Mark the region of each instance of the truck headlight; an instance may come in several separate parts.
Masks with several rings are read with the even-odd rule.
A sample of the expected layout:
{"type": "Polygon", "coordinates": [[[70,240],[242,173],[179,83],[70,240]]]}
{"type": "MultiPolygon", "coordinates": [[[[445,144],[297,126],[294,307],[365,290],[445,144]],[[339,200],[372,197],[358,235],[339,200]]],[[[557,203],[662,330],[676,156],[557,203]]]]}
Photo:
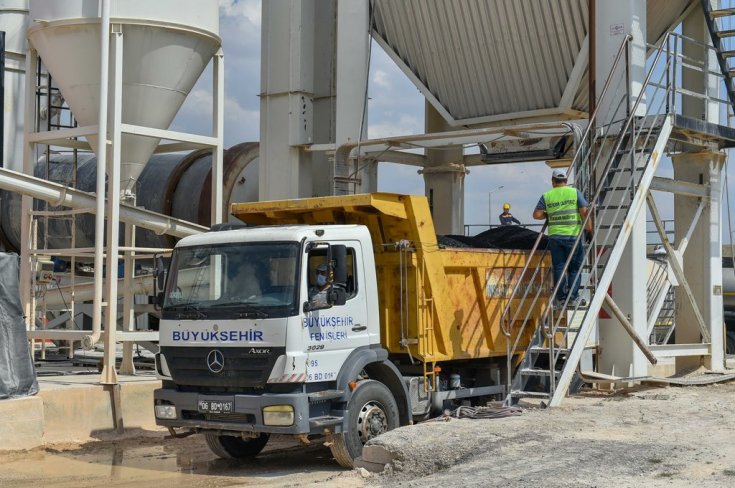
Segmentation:
{"type": "Polygon", "coordinates": [[[154,409],[156,418],[165,419],[176,419],[177,417],[176,410],[175,406],[171,405],[155,405],[154,409]]]}
{"type": "Polygon", "coordinates": [[[294,408],[290,405],[271,405],[263,408],[263,422],[265,425],[278,426],[291,426],[294,422],[294,408]]]}

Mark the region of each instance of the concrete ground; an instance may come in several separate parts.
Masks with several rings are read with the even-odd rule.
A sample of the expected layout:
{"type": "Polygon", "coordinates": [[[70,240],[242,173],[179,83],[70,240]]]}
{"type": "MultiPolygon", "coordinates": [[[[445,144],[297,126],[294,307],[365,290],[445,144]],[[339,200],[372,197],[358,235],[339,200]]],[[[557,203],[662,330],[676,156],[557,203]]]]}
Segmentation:
{"type": "Polygon", "coordinates": [[[592,393],[568,399],[560,408],[545,410],[526,410],[521,416],[495,420],[453,420],[446,422],[430,422],[390,432],[372,441],[394,459],[383,474],[371,479],[371,484],[408,487],[483,486],[521,487],[526,486],[560,487],[583,486],[649,487],[678,486],[718,487],[735,486],[735,382],[710,386],[650,388],[613,395],[592,393]]]}
{"type": "Polygon", "coordinates": [[[518,417],[490,420],[464,420],[434,421],[398,429],[371,441],[392,461],[382,474],[343,470],[333,461],[329,450],[319,439],[304,447],[289,437],[273,437],[264,452],[254,460],[240,462],[219,460],[209,451],[200,435],[176,440],[158,429],[130,429],[123,440],[108,431],[95,433],[89,440],[49,444],[29,450],[0,452],[0,486],[12,488],[38,486],[74,487],[101,486],[119,487],[146,486],[209,487],[232,486],[400,486],[404,487],[485,486],[559,486],[689,486],[706,487],[735,486],[735,382],[697,387],[646,387],[615,394],[589,393],[567,399],[561,408],[546,410],[527,409],[518,417]]]}

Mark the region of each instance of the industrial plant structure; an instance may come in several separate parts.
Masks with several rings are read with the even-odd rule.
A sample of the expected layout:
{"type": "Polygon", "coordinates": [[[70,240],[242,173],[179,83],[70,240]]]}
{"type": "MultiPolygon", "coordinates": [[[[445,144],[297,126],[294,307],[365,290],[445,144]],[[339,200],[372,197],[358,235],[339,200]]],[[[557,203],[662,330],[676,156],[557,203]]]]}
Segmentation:
{"type": "MultiPolygon", "coordinates": [[[[117,384],[116,343],[124,344],[120,374],[135,374],[131,344],[140,343],[157,353],[156,306],[156,275],[179,238],[199,234],[228,219],[232,204],[262,200],[287,200],[378,192],[378,162],[408,164],[421,171],[436,233],[455,236],[464,232],[464,182],[472,166],[538,161],[569,168],[576,185],[591,201],[595,237],[585,248],[583,284],[588,304],[552,306],[548,288],[525,286],[538,280],[545,249],[538,240],[520,266],[503,275],[506,287],[491,318],[483,311],[497,273],[490,268],[475,276],[477,313],[456,320],[479,331],[498,317],[507,347],[503,383],[507,401],[539,396],[558,406],[576,377],[591,383],[625,382],[666,371],[655,364],[672,357],[668,375],[701,365],[716,373],[725,370],[721,221],[727,149],[735,145],[735,130],[730,125],[735,98],[731,17],[735,10],[690,0],[599,2],[585,0],[515,1],[288,0],[262,2],[260,141],[223,148],[224,59],[217,0],[1,0],[0,30],[5,31],[3,167],[0,171],[0,226],[4,248],[21,254],[20,284],[30,340],[53,341],[71,357],[76,348],[104,344],[101,384],[117,384]],[[372,40],[384,50],[426,98],[425,134],[368,139],[366,102],[372,40]],[[189,92],[209,65],[212,73],[211,135],[188,134],[168,129],[189,92]],[[674,238],[664,229],[654,192],[674,194],[674,238]],[[654,222],[665,253],[657,260],[648,259],[646,215],[654,222]],[[666,155],[672,159],[674,178],[661,177],[659,170],[666,155]],[[670,321],[660,318],[667,306],[676,311],[670,321]]],[[[417,336],[392,345],[391,354],[416,354],[417,336]]],[[[421,351],[429,377],[442,359],[421,351]]],[[[421,245],[411,241],[399,249],[410,254],[421,245]]]]}

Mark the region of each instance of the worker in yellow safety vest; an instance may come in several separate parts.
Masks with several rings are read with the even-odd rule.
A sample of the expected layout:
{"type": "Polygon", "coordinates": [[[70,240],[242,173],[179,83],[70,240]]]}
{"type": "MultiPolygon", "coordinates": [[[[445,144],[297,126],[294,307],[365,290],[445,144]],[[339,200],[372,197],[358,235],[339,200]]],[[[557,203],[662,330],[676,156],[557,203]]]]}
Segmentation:
{"type": "Polygon", "coordinates": [[[509,212],[511,207],[509,203],[503,203],[503,213],[499,214],[499,218],[501,225],[512,225],[514,224],[519,225],[522,223],[509,212]]]}
{"type": "MultiPolygon", "coordinates": [[[[554,284],[561,283],[559,287],[555,301],[559,304],[564,304],[569,297],[569,307],[576,307],[585,306],[586,302],[579,297],[580,277],[580,270],[584,259],[583,242],[579,242],[573,251],[575,242],[582,231],[582,223],[588,212],[588,203],[580,191],[567,185],[567,169],[557,168],[552,171],[552,188],[542,195],[533,213],[533,219],[548,221],[549,249],[551,254],[554,284]],[[572,257],[565,274],[564,266],[571,253],[572,257]]],[[[592,224],[591,219],[586,222],[585,233],[591,236],[592,230],[592,224]]]]}

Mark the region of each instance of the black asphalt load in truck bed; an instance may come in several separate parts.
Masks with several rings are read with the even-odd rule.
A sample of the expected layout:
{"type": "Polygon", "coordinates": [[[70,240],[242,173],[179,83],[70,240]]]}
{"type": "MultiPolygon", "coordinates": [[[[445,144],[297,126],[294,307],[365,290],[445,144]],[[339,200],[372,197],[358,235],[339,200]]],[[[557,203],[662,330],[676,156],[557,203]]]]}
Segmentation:
{"type": "MultiPolygon", "coordinates": [[[[437,236],[439,245],[443,247],[460,248],[475,248],[496,249],[519,250],[531,250],[538,236],[538,232],[522,227],[513,225],[497,227],[483,232],[474,236],[453,235],[437,236]]],[[[548,238],[543,236],[539,245],[540,250],[546,248],[548,238]]]]}

